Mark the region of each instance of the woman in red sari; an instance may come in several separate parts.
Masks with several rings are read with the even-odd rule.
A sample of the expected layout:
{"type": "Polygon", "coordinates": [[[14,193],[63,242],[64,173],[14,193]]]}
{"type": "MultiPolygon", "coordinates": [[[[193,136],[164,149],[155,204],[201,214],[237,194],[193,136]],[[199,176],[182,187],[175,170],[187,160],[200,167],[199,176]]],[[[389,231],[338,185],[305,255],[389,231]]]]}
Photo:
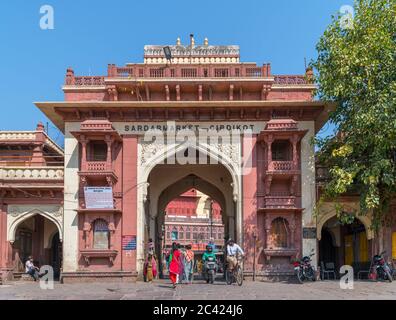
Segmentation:
{"type": "Polygon", "coordinates": [[[181,255],[178,244],[174,242],[172,245],[172,251],[171,255],[172,257],[170,263],[169,270],[170,280],[172,281],[173,287],[174,288],[176,288],[177,278],[180,271],[179,267],[180,265],[181,255]]]}

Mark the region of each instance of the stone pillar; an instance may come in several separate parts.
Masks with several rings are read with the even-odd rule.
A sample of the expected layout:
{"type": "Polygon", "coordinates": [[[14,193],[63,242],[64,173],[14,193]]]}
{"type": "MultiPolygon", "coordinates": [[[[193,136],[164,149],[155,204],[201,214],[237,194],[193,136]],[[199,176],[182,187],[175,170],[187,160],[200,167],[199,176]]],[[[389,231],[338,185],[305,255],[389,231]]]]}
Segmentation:
{"type": "Polygon", "coordinates": [[[87,143],[90,142],[83,137],[81,137],[82,152],[81,161],[81,169],[83,170],[87,170],[87,143]]]}
{"type": "Polygon", "coordinates": [[[228,223],[227,228],[228,234],[228,238],[233,238],[235,242],[236,241],[238,240],[234,239],[235,237],[235,220],[233,216],[228,216],[228,223]]]}
{"type": "MultiPolygon", "coordinates": [[[[243,225],[243,247],[245,251],[246,257],[244,266],[247,272],[253,272],[254,256],[254,233],[257,233],[257,159],[257,152],[256,148],[257,144],[257,135],[253,135],[250,137],[243,137],[243,157],[244,163],[251,163],[251,167],[250,170],[245,170],[242,179],[243,201],[242,199],[243,225]]],[[[256,260],[258,255],[256,251],[256,260]]]]}
{"type": "Polygon", "coordinates": [[[78,222],[79,218],[76,211],[79,206],[78,196],[79,194],[79,178],[78,174],[79,168],[79,152],[78,141],[71,135],[70,131],[79,130],[79,123],[75,123],[65,122],[65,166],[64,170],[65,174],[64,189],[64,225],[63,248],[63,272],[75,272],[78,268],[78,264],[79,248],[78,243],[79,233],[78,222]]]}
{"type": "Polygon", "coordinates": [[[296,169],[297,169],[298,165],[298,158],[297,149],[298,137],[297,135],[293,135],[293,137],[291,139],[292,146],[293,151],[292,156],[293,154],[292,162],[293,160],[293,168],[296,169]]]}
{"type": "Polygon", "coordinates": [[[12,270],[13,266],[12,247],[11,243],[7,239],[7,205],[0,203],[0,277],[3,281],[6,280],[12,280],[12,270]]]}
{"type": "Polygon", "coordinates": [[[46,161],[43,155],[43,147],[46,140],[47,139],[44,133],[44,125],[40,122],[37,126],[36,131],[35,144],[33,150],[31,162],[32,166],[44,166],[46,162],[46,161]]]}
{"type": "MultiPolygon", "coordinates": [[[[137,167],[138,135],[123,135],[122,154],[123,172],[122,181],[122,190],[123,194],[122,203],[122,236],[137,236],[137,222],[138,217],[137,212],[137,167]]],[[[122,251],[122,271],[137,271],[137,253],[135,249],[134,251],[122,251]]],[[[142,233],[137,240],[137,247],[141,241],[144,240],[139,238],[145,236],[142,233]]]]}
{"type": "Polygon", "coordinates": [[[7,206],[1,203],[0,206],[0,268],[3,269],[7,267],[9,263],[8,258],[8,251],[7,230],[7,206]]]}
{"type": "Polygon", "coordinates": [[[274,140],[272,135],[269,135],[266,139],[265,141],[267,145],[267,165],[268,169],[270,169],[270,165],[272,161],[272,146],[273,140],[274,140]]]}
{"type": "Polygon", "coordinates": [[[112,141],[110,137],[106,137],[106,139],[105,141],[107,145],[107,149],[106,164],[107,170],[111,170],[112,168],[112,141]]]}
{"type": "MultiPolygon", "coordinates": [[[[301,183],[302,207],[304,210],[302,216],[302,227],[316,227],[316,219],[314,215],[314,207],[316,203],[315,165],[314,148],[310,142],[315,133],[314,121],[302,121],[298,123],[298,130],[304,130],[308,129],[308,131],[301,141],[301,149],[300,153],[301,165],[301,183]]],[[[303,248],[302,253],[307,256],[313,248],[316,254],[312,258],[312,264],[317,267],[318,256],[317,243],[317,239],[303,239],[302,242],[303,248]]]]}

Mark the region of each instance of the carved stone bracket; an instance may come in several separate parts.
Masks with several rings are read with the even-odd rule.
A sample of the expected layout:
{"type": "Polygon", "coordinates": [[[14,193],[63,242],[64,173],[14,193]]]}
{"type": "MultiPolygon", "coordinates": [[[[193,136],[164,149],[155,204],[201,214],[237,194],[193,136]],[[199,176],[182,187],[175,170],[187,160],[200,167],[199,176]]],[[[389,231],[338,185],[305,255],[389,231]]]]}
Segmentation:
{"type": "Polygon", "coordinates": [[[107,258],[112,266],[118,253],[118,251],[116,250],[112,250],[84,249],[85,250],[80,250],[81,255],[83,258],[86,264],[88,267],[91,263],[91,259],[100,258],[107,258]]]}

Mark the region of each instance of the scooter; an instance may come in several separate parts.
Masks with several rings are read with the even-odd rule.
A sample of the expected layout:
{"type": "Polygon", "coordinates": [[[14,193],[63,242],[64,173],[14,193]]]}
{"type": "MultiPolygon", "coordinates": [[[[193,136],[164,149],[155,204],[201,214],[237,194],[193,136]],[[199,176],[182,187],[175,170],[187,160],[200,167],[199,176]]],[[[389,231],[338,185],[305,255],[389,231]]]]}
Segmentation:
{"type": "Polygon", "coordinates": [[[213,257],[209,257],[205,262],[205,278],[207,283],[209,283],[213,284],[215,279],[216,274],[217,264],[216,259],[213,257]]]}
{"type": "Polygon", "coordinates": [[[311,264],[311,258],[314,254],[313,250],[309,256],[305,256],[300,260],[293,262],[295,273],[299,282],[302,283],[306,280],[316,281],[316,276],[315,271],[311,264]]]}
{"type": "Polygon", "coordinates": [[[373,257],[372,265],[377,275],[377,279],[387,280],[392,283],[392,272],[390,267],[383,257],[383,255],[387,252],[385,251],[381,252],[383,253],[378,254],[373,257]]]}

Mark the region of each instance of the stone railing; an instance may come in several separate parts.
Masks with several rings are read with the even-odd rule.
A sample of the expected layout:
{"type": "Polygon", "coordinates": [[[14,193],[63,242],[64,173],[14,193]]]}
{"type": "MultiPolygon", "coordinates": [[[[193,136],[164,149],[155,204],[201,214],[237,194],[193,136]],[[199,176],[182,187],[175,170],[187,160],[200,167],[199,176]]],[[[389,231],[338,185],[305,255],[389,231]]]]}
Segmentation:
{"type": "Polygon", "coordinates": [[[268,208],[290,208],[295,207],[295,197],[293,196],[271,196],[271,195],[265,197],[265,207],[268,208]]]}
{"type": "Polygon", "coordinates": [[[64,174],[64,167],[2,167],[0,170],[0,179],[7,180],[63,180],[64,174]]]}
{"type": "Polygon", "coordinates": [[[266,129],[269,130],[297,130],[298,128],[297,124],[296,122],[292,122],[288,119],[282,122],[279,121],[275,122],[268,122],[267,127],[266,129]]]}
{"type": "MultiPolygon", "coordinates": [[[[208,218],[201,218],[183,217],[171,216],[171,214],[170,214],[166,216],[166,222],[182,222],[186,224],[186,225],[189,224],[199,223],[203,224],[210,225],[210,219],[208,218]]],[[[215,225],[220,225],[222,224],[222,220],[220,219],[216,219],[214,218],[212,222],[215,225]]]]}
{"type": "Polygon", "coordinates": [[[77,76],[75,77],[74,78],[74,83],[70,83],[71,85],[82,86],[102,86],[105,84],[103,76],[77,76]]]}
{"type": "Polygon", "coordinates": [[[189,78],[251,78],[256,79],[269,78],[276,85],[305,85],[313,83],[312,76],[308,74],[298,75],[271,75],[271,68],[270,64],[266,64],[259,66],[254,63],[241,63],[237,62],[229,63],[216,63],[208,61],[208,64],[196,63],[193,61],[185,61],[181,63],[168,64],[162,63],[147,63],[143,64],[139,63],[120,67],[113,64],[108,64],[108,69],[107,76],[75,76],[71,69],[67,71],[65,84],[72,86],[104,86],[107,79],[116,78],[189,78]]]}
{"type": "Polygon", "coordinates": [[[36,132],[14,132],[0,131],[0,140],[35,140],[36,138],[36,132]]]}
{"type": "Polygon", "coordinates": [[[121,78],[190,78],[266,78],[271,77],[270,65],[266,64],[260,67],[253,64],[211,64],[198,66],[193,64],[187,64],[164,67],[164,65],[146,65],[138,64],[125,67],[118,67],[114,65],[109,65],[108,72],[108,78],[112,78],[116,77],[121,78]]]}
{"type": "Polygon", "coordinates": [[[308,84],[307,77],[304,75],[279,75],[274,77],[274,83],[280,85],[299,85],[308,84]]]}
{"type": "Polygon", "coordinates": [[[89,171],[97,171],[102,172],[107,170],[108,169],[107,164],[107,162],[103,161],[88,161],[86,164],[86,170],[89,171]]]}
{"type": "Polygon", "coordinates": [[[293,161],[272,161],[269,163],[268,170],[271,171],[289,171],[294,169],[293,161]]]}

